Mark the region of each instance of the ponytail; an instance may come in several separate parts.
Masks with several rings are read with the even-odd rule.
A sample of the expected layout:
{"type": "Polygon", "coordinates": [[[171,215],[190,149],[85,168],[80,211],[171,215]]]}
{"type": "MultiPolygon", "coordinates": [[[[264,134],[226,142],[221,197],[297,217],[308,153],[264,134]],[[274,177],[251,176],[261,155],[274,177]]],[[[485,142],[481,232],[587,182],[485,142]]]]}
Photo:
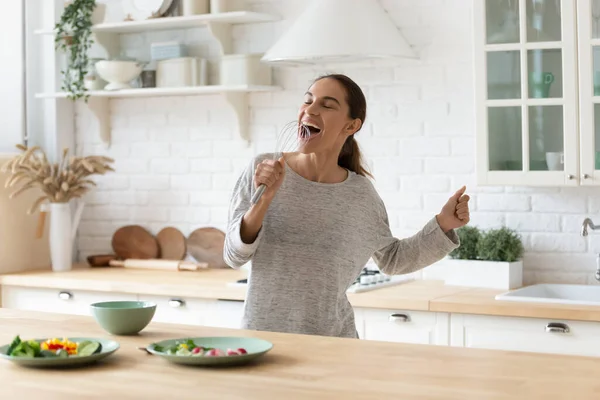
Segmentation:
{"type": "MultiPolygon", "coordinates": [[[[349,109],[349,117],[352,119],[359,119],[362,127],[366,118],[366,99],[360,87],[352,79],[345,75],[341,74],[327,74],[319,77],[313,81],[313,83],[322,79],[334,79],[343,86],[346,92],[346,99],[349,109]]],[[[338,165],[349,170],[354,172],[359,175],[373,177],[373,176],[364,166],[361,153],[358,144],[355,139],[354,135],[350,135],[346,140],[342,148],[338,157],[338,165]]]]}
{"type": "Polygon", "coordinates": [[[338,165],[344,168],[354,172],[359,175],[363,176],[367,176],[373,178],[373,175],[363,167],[363,162],[361,153],[357,142],[354,137],[354,135],[350,135],[346,140],[341,150],[340,154],[338,158],[338,165]]]}

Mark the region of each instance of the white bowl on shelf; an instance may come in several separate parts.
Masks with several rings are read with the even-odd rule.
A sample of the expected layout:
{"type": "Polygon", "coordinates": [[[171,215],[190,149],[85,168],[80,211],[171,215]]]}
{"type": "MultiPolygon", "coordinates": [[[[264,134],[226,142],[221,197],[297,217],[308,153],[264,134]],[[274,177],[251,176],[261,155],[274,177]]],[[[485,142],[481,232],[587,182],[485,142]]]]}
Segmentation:
{"type": "Polygon", "coordinates": [[[140,76],[143,68],[143,64],[135,61],[103,60],[96,63],[95,66],[97,72],[100,77],[109,83],[103,89],[109,91],[127,89],[131,88],[130,82],[140,76]]]}

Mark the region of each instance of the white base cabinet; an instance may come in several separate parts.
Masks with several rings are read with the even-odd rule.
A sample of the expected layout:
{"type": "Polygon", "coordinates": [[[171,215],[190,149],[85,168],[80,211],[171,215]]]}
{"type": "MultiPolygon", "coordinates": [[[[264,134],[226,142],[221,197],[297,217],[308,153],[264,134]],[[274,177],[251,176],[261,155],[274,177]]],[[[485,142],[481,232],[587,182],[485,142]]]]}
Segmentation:
{"type": "Polygon", "coordinates": [[[89,291],[35,288],[8,286],[1,287],[2,299],[2,307],[7,308],[36,311],[81,315],[91,315],[89,307],[91,303],[113,300],[137,300],[137,295],[124,293],[108,293],[89,291]]]}
{"type": "Polygon", "coordinates": [[[371,340],[420,344],[449,345],[449,314],[435,312],[385,309],[365,309],[357,309],[362,316],[362,327],[363,333],[360,337],[366,340],[371,340]]]}
{"type": "Polygon", "coordinates": [[[463,314],[451,314],[450,342],[452,346],[461,347],[489,349],[575,355],[592,356],[600,356],[600,348],[597,344],[600,336],[600,323],[596,322],[545,319],[463,314]]]}
{"type": "Polygon", "coordinates": [[[153,321],[158,322],[231,328],[240,328],[244,304],[240,301],[233,301],[162,296],[141,295],[124,293],[86,291],[20,287],[14,286],[2,286],[2,307],[16,309],[82,315],[91,315],[89,305],[95,302],[121,300],[130,300],[149,301],[157,304],[156,312],[153,321]]]}

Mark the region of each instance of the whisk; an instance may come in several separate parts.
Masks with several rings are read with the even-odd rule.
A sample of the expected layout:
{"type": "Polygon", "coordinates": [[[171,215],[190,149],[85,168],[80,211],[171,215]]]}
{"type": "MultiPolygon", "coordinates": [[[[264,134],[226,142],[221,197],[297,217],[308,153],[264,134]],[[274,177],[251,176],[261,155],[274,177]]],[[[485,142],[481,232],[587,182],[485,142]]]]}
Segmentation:
{"type": "MultiPolygon", "coordinates": [[[[284,126],[277,136],[276,141],[276,151],[273,159],[276,160],[279,154],[296,151],[310,139],[310,130],[304,125],[297,122],[299,121],[291,121],[284,126]]],[[[259,201],[266,188],[265,184],[261,184],[251,199],[251,203],[254,205],[259,201]]]]}

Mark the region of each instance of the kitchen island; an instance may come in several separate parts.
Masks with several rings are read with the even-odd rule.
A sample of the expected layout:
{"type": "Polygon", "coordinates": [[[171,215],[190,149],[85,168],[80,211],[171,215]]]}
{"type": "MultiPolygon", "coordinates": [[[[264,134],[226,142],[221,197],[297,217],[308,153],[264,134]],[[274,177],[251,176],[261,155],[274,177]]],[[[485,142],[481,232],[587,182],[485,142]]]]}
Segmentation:
{"type": "Polygon", "coordinates": [[[0,399],[42,398],[46,400],[59,399],[199,399],[443,399],[447,400],[484,399],[600,399],[600,384],[596,375],[600,365],[600,358],[551,355],[383,342],[168,324],[153,322],[137,336],[112,336],[103,331],[91,317],[13,310],[0,308],[0,344],[9,343],[17,333],[24,339],[33,338],[75,336],[110,338],[119,342],[121,347],[115,354],[92,366],[77,369],[45,370],[20,367],[0,359],[0,399]],[[163,339],[197,336],[235,336],[257,337],[271,341],[275,347],[262,358],[247,366],[214,369],[173,365],[136,348],[163,339]]]}

